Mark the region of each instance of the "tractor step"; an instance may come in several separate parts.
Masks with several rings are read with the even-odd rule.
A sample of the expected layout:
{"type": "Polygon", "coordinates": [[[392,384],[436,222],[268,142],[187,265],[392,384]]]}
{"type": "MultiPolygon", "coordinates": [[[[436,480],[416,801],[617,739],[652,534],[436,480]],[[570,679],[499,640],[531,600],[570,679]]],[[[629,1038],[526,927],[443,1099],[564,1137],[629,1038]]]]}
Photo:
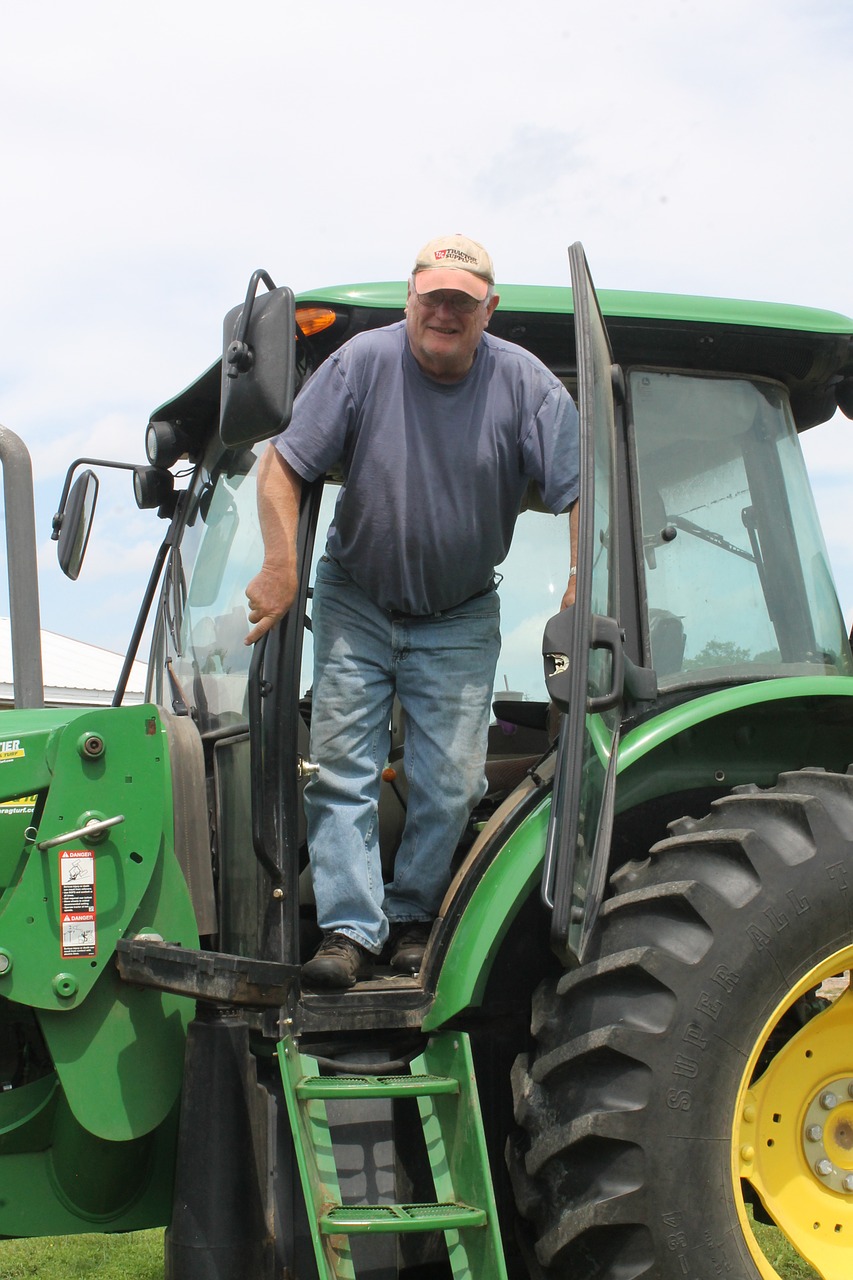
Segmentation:
{"type": "Polygon", "coordinates": [[[431,1038],[422,1055],[411,1063],[409,1075],[320,1075],[315,1060],[299,1053],[293,1040],[287,1037],[278,1044],[279,1062],[320,1280],[357,1280],[348,1237],[383,1233],[444,1232],[452,1280],[505,1280],[506,1274],[469,1041],[465,1033],[443,1032],[431,1038]],[[326,1103],[416,1097],[436,1198],[432,1203],[378,1204],[342,1204],[326,1103]]]}
{"type": "Polygon", "coordinates": [[[389,1098],[407,1096],[433,1096],[439,1094],[459,1094],[459,1084],[455,1079],[430,1075],[412,1075],[408,1076],[343,1076],[306,1078],[296,1088],[298,1098],[332,1099],[341,1097],[357,1099],[389,1098]]]}
{"type": "Polygon", "coordinates": [[[399,1233],[411,1231],[446,1230],[485,1226],[487,1221],[486,1211],[457,1203],[449,1204],[429,1203],[431,1204],[394,1205],[335,1206],[320,1217],[320,1232],[352,1234],[371,1232],[394,1232],[399,1233]]]}

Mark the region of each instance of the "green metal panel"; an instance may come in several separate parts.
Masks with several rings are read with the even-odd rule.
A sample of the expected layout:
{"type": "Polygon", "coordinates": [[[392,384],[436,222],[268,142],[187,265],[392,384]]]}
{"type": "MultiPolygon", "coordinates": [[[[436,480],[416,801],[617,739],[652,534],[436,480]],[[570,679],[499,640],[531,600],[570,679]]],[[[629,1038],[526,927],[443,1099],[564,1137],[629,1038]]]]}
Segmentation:
{"type": "Polygon", "coordinates": [[[65,1113],[59,1143],[46,1148],[4,1155],[0,1161],[0,1238],[72,1234],[97,1231],[130,1231],[166,1225],[170,1219],[176,1135],[176,1107],[162,1126],[145,1138],[131,1143],[102,1143],[68,1120],[69,1113],[65,1113]]]}
{"type": "MultiPolygon", "coordinates": [[[[22,797],[28,797],[45,789],[52,781],[55,740],[56,734],[61,733],[69,722],[85,714],[53,709],[26,710],[11,709],[0,712],[0,802],[12,802],[22,797]]],[[[0,817],[0,841],[7,832],[7,816],[0,817]]],[[[0,878],[0,887],[5,886],[6,880],[0,878]]]]}
{"type": "MultiPolygon", "coordinates": [[[[194,1014],[194,1000],[124,984],[112,964],[102,974],[86,1000],[71,1011],[42,1011],[38,1018],[67,1099],[81,1125],[100,1138],[116,1142],[129,1140],[151,1131],[166,1118],[181,1092],[186,1029],[194,1014]]],[[[149,889],[127,932],[155,932],[170,940],[197,947],[193,916],[182,874],[174,858],[162,858],[149,889]]]]}
{"type": "MultiPolygon", "coordinates": [[[[0,762],[0,795],[38,794],[32,829],[21,838],[20,824],[0,825],[1,865],[14,872],[0,899],[0,999],[35,1010],[61,1086],[60,1103],[94,1142],[129,1143],[158,1128],[172,1111],[180,1090],[186,1026],[194,1010],[190,1000],[123,985],[112,962],[118,937],[153,931],[166,939],[195,947],[199,941],[187,887],[173,852],[171,771],[166,737],[154,707],[91,708],[78,712],[8,712],[0,762]],[[124,819],[101,838],[67,837],[87,822],[117,816],[124,819]]],[[[36,1143],[34,1124],[17,1127],[15,1144],[36,1143]]],[[[4,1126],[4,1094],[0,1100],[0,1134],[4,1126]]]]}
{"type": "Polygon", "coordinates": [[[172,831],[171,780],[165,735],[153,706],[89,710],[31,744],[29,735],[15,733],[8,741],[20,741],[23,756],[0,771],[10,773],[4,798],[40,792],[50,782],[36,831],[22,852],[25,860],[18,880],[7,887],[0,904],[0,947],[7,961],[0,979],[0,996],[38,1008],[69,1010],[82,1002],[112,958],[117,938],[123,936],[142,899],[172,831]],[[125,820],[95,841],[78,836],[41,851],[38,845],[84,827],[89,820],[120,816],[125,820]],[[76,893],[73,880],[77,853],[83,880],[93,879],[85,910],[75,910],[87,895],[76,893]],[[85,743],[101,741],[104,750],[96,756],[87,755],[85,743]]]}
{"type": "Polygon", "coordinates": [[[49,1145],[56,1107],[61,1092],[55,1071],[31,1082],[0,1093],[0,1157],[17,1153],[42,1149],[49,1145]]]}

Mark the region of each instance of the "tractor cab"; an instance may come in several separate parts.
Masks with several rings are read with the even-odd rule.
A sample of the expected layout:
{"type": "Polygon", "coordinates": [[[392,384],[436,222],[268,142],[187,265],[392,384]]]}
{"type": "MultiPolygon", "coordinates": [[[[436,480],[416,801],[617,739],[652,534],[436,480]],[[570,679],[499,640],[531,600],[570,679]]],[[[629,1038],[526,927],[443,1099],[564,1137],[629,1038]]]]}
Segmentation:
{"type": "MultiPolygon", "coordinates": [[[[0,1204],[0,1233],[127,1228],[168,1221],[147,1169],[175,1173],[166,1273],[174,1280],[291,1274],[302,1280],[617,1277],[622,1275],[778,1277],[753,1224],[777,1227],[825,1280],[847,1280],[850,1231],[850,990],[853,859],[853,661],[797,437],[853,403],[853,319],[805,308],[595,289],[580,245],[569,250],[572,288],[504,286],[489,330],[529,349],[560,377],[578,402],[582,424],[576,604],[560,612],[569,561],[568,519],[544,513],[537,491],[528,492],[501,575],[502,631],[483,801],[472,814],[418,975],[382,971],[341,994],[303,990],[299,971],[318,940],[301,799],[310,772],[312,588],[341,477],[330,474],[303,488],[298,534],[299,594],[285,619],[251,650],[244,589],[262,562],[255,479],[261,450],[287,423],[299,383],[353,334],[402,319],[406,284],[370,283],[293,295],[259,271],[225,324],[222,359],[150,416],[146,466],[132,467],[137,503],[158,509],[166,528],[127,656],[129,665],[154,611],[147,707],[110,709],[68,725],[31,710],[19,734],[22,760],[5,768],[6,799],[33,798],[0,862],[0,1009],[30,1065],[0,1097],[0,1163],[24,1153],[51,1208],[39,1218],[0,1204]],[[73,853],[98,875],[97,948],[57,955],[56,903],[84,901],[65,889],[59,858],[73,853]],[[83,1193],[72,1158],[85,1138],[90,1156],[83,1193]],[[335,1120],[337,1104],[357,1110],[357,1122],[335,1120]],[[120,1196],[112,1167],[134,1175],[120,1196]]],[[[379,810],[383,862],[391,870],[406,811],[405,713],[393,708],[379,810]]],[[[96,491],[89,471],[65,491],[55,522],[62,565],[73,578],[82,566],[96,491]]]]}
{"type": "MultiPolygon", "coordinates": [[[[550,904],[558,869],[577,901],[558,904],[554,940],[579,949],[569,921],[580,900],[575,857],[612,823],[619,736],[697,695],[783,677],[846,677],[852,659],[796,432],[835,406],[824,371],[847,377],[848,321],[803,309],[603,291],[599,305],[581,254],[574,263],[574,294],[563,289],[503,287],[491,331],[528,347],[557,373],[585,410],[583,534],[579,584],[589,618],[612,619],[616,644],[592,636],[579,604],[555,624],[568,634],[545,644],[571,655],[572,671],[585,671],[588,688],[568,694],[541,637],[558,609],[568,561],[568,522],[542,511],[537,492],[529,492],[508,559],[500,567],[503,635],[486,772],[490,787],[456,854],[457,870],[420,977],[410,980],[387,973],[344,999],[293,992],[301,1010],[324,1008],[323,1019],[358,1018],[357,1003],[387,997],[389,1021],[422,1019],[434,1002],[439,974],[479,970],[525,899],[525,891],[504,885],[508,835],[537,809],[558,773],[543,891],[550,904]],[[457,930],[472,890],[485,877],[511,903],[478,945],[457,930]],[[579,751],[588,759],[571,798],[558,782],[565,761],[579,751]],[[609,704],[588,717],[589,694],[609,704]],[[579,842],[571,833],[580,821],[592,829],[579,842]],[[611,811],[599,829],[598,804],[611,811]],[[629,678],[613,682],[626,661],[629,678]],[[566,821],[565,803],[579,811],[566,821]]],[[[269,433],[267,401],[259,391],[248,412],[261,414],[252,428],[226,399],[234,394],[219,366],[153,414],[149,440],[179,437],[195,467],[181,499],[165,570],[150,667],[152,701],[194,721],[203,741],[213,822],[217,905],[216,949],[299,965],[316,943],[300,796],[310,770],[312,582],[341,480],[332,474],[306,489],[299,530],[300,592],[292,612],[255,654],[246,645],[245,587],[259,565],[262,547],[256,507],[256,462],[269,433]]],[[[318,291],[297,300],[297,369],[302,377],[353,334],[402,318],[406,286],[374,284],[318,291]]],[[[405,814],[404,714],[395,707],[380,807],[383,859],[390,868],[405,814]]],[[[471,999],[473,987],[455,979],[452,1002],[471,999]]],[[[275,426],[286,412],[269,395],[275,426]]],[[[546,971],[552,959],[546,947],[535,964],[546,971]]]]}

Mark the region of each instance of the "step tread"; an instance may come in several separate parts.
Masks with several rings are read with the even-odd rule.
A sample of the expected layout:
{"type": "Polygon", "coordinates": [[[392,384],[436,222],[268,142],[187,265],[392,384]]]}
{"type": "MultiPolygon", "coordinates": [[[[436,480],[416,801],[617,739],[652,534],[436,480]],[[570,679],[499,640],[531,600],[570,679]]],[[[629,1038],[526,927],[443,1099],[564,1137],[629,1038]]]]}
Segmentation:
{"type": "Polygon", "coordinates": [[[486,1226],[487,1211],[458,1202],[438,1203],[370,1205],[333,1205],[328,1207],[320,1218],[320,1229],[325,1234],[354,1234],[370,1232],[404,1232],[460,1229],[486,1226]]]}
{"type": "Polygon", "coordinates": [[[296,1087],[296,1094],[300,1099],[345,1098],[361,1099],[370,1098],[388,1098],[404,1096],[429,1096],[459,1093],[459,1083],[453,1078],[434,1075],[342,1076],[305,1076],[296,1087]]]}

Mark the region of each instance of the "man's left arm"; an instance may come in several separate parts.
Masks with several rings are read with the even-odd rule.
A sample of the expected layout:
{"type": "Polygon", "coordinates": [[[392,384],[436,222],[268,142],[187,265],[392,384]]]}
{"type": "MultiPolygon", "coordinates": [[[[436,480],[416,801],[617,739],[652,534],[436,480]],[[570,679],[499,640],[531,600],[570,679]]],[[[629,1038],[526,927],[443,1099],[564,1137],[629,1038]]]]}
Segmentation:
{"type": "Polygon", "coordinates": [[[569,508],[570,554],[570,566],[567,586],[561,602],[561,610],[575,603],[576,587],[576,576],[578,541],[579,502],[576,500],[569,508]]]}

